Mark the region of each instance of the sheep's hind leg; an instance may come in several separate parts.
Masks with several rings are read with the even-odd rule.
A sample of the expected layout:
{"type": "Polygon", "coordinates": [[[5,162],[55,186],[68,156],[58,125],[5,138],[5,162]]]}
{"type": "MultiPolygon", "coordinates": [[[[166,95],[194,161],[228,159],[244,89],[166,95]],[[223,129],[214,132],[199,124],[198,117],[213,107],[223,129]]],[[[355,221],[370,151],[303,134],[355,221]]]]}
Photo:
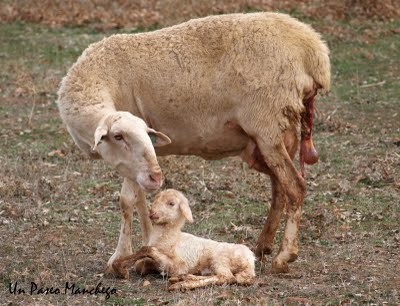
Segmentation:
{"type": "Polygon", "coordinates": [[[271,206],[269,210],[268,216],[261,233],[258,239],[256,248],[255,252],[257,256],[262,259],[264,255],[268,255],[272,253],[273,246],[276,233],[280,223],[282,212],[287,204],[287,198],[285,194],[277,180],[273,177],[271,177],[272,193],[272,202],[271,206]]]}
{"type": "Polygon", "coordinates": [[[296,169],[287,151],[283,142],[276,145],[272,146],[266,141],[260,138],[257,142],[258,147],[270,171],[272,176],[286,193],[289,201],[287,209],[288,213],[284,235],[279,252],[274,258],[272,264],[272,272],[277,273],[283,273],[288,272],[288,263],[293,261],[297,258],[298,250],[297,235],[298,237],[298,228],[302,212],[302,207],[305,195],[305,182],[296,169]]]}
{"type": "MultiPolygon", "coordinates": [[[[261,170],[266,174],[270,175],[272,191],[272,201],[265,224],[257,242],[257,246],[255,252],[257,256],[261,259],[266,255],[272,254],[272,251],[276,232],[279,226],[283,210],[287,207],[288,201],[286,194],[279,182],[271,173],[260,153],[258,147],[254,146],[252,154],[256,157],[256,162],[264,164],[254,168],[261,170]]],[[[284,139],[285,147],[292,161],[294,159],[298,145],[297,132],[295,127],[286,131],[284,135],[284,139]]]]}
{"type": "Polygon", "coordinates": [[[148,217],[147,208],[145,202],[145,197],[144,193],[136,183],[126,178],[125,178],[122,186],[119,203],[120,203],[121,215],[121,225],[119,238],[116,250],[107,262],[106,273],[114,274],[113,263],[117,260],[132,254],[132,222],[134,205],[136,206],[138,211],[141,224],[144,243],[146,244],[151,231],[151,223],[148,217]]]}

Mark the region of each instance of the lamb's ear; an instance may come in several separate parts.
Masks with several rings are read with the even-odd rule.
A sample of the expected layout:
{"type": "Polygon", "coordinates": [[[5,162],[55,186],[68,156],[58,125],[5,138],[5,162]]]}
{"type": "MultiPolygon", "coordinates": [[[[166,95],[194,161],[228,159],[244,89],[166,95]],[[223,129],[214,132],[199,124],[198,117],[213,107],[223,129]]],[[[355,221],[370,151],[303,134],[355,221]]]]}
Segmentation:
{"type": "Polygon", "coordinates": [[[147,132],[151,140],[154,147],[159,147],[167,145],[171,143],[171,139],[169,137],[162,133],[148,127],[147,132]]]}
{"type": "Polygon", "coordinates": [[[95,141],[93,146],[92,151],[95,152],[97,151],[97,147],[106,136],[107,136],[108,132],[108,128],[104,125],[99,125],[96,130],[94,136],[95,141]]]}
{"type": "Polygon", "coordinates": [[[186,197],[183,197],[183,198],[180,203],[180,208],[183,215],[186,218],[189,223],[193,223],[193,218],[192,213],[190,208],[189,203],[186,197]]]}

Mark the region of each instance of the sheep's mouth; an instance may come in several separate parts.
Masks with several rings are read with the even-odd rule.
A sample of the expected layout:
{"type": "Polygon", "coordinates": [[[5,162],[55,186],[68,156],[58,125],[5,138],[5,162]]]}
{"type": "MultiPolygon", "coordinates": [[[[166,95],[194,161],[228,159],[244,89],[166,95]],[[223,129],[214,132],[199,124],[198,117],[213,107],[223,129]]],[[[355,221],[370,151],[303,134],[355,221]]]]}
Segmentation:
{"type": "Polygon", "coordinates": [[[157,190],[161,187],[159,184],[155,184],[151,183],[149,184],[145,184],[141,182],[138,181],[139,186],[146,192],[149,193],[153,192],[157,190]]]}
{"type": "Polygon", "coordinates": [[[158,216],[151,216],[150,214],[150,219],[153,225],[166,225],[169,223],[165,221],[164,221],[158,216]]]}
{"type": "Polygon", "coordinates": [[[149,217],[152,223],[155,224],[159,225],[160,224],[164,224],[165,222],[164,223],[161,219],[160,221],[160,217],[157,215],[150,214],[149,217]]]}
{"type": "Polygon", "coordinates": [[[168,224],[168,222],[160,221],[156,220],[152,220],[152,223],[153,225],[164,226],[168,224]]]}

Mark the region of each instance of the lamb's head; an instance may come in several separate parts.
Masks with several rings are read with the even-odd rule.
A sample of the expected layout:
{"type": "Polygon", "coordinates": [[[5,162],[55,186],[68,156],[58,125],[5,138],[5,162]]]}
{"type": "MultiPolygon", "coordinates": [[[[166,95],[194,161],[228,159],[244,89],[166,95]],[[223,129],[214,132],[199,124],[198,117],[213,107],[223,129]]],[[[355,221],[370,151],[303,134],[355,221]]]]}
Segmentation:
{"type": "Polygon", "coordinates": [[[128,112],[115,112],[103,117],[100,121],[95,132],[93,151],[98,152],[103,159],[117,169],[121,175],[138,183],[144,190],[149,191],[155,190],[161,187],[162,183],[162,173],[158,163],[154,147],[167,145],[172,141],[165,135],[148,127],[144,121],[128,112]]]}
{"type": "Polygon", "coordinates": [[[189,203],[186,197],[180,192],[176,190],[172,189],[168,189],[157,194],[151,207],[150,212],[150,218],[155,225],[175,225],[179,226],[184,224],[185,220],[189,221],[191,224],[193,221],[193,219],[189,203]]]}

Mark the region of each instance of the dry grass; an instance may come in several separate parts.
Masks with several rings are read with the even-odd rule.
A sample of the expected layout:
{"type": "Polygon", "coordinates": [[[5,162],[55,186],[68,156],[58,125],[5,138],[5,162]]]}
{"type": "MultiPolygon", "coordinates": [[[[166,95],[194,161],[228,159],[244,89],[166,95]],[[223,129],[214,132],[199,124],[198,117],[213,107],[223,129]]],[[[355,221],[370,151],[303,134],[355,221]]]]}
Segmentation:
{"type": "MultiPolygon", "coordinates": [[[[119,228],[118,198],[121,179],[100,161],[88,161],[76,148],[62,125],[54,102],[58,83],[66,70],[89,43],[111,33],[101,33],[85,28],[52,28],[31,24],[11,23],[0,26],[0,184],[0,277],[1,281],[0,302],[9,305],[133,305],[156,304],[182,305],[305,304],[381,304],[395,305],[400,300],[400,238],[399,225],[400,215],[399,86],[399,22],[367,21],[358,19],[347,22],[315,19],[307,19],[323,33],[332,50],[333,76],[333,90],[329,96],[318,101],[318,113],[314,138],[321,157],[320,163],[308,169],[308,194],[301,226],[299,259],[292,264],[290,275],[270,275],[270,260],[257,264],[258,284],[250,287],[229,286],[201,289],[184,293],[167,293],[164,280],[157,276],[149,276],[150,285],[143,288],[143,279],[134,275],[128,282],[104,277],[102,269],[116,246],[119,228]],[[101,281],[103,285],[117,288],[117,294],[105,301],[105,296],[8,294],[8,284],[17,282],[23,288],[29,288],[31,281],[43,286],[63,287],[66,281],[91,288],[101,281]],[[337,31],[333,35],[323,30],[334,26],[337,31]]],[[[245,243],[253,247],[260,231],[270,199],[269,181],[263,176],[248,170],[236,159],[209,162],[193,157],[169,157],[159,159],[167,179],[165,187],[173,187],[184,191],[192,201],[195,223],[185,229],[189,232],[219,240],[245,243]]],[[[139,246],[140,235],[138,221],[134,220],[135,246],[139,246]]]]}

